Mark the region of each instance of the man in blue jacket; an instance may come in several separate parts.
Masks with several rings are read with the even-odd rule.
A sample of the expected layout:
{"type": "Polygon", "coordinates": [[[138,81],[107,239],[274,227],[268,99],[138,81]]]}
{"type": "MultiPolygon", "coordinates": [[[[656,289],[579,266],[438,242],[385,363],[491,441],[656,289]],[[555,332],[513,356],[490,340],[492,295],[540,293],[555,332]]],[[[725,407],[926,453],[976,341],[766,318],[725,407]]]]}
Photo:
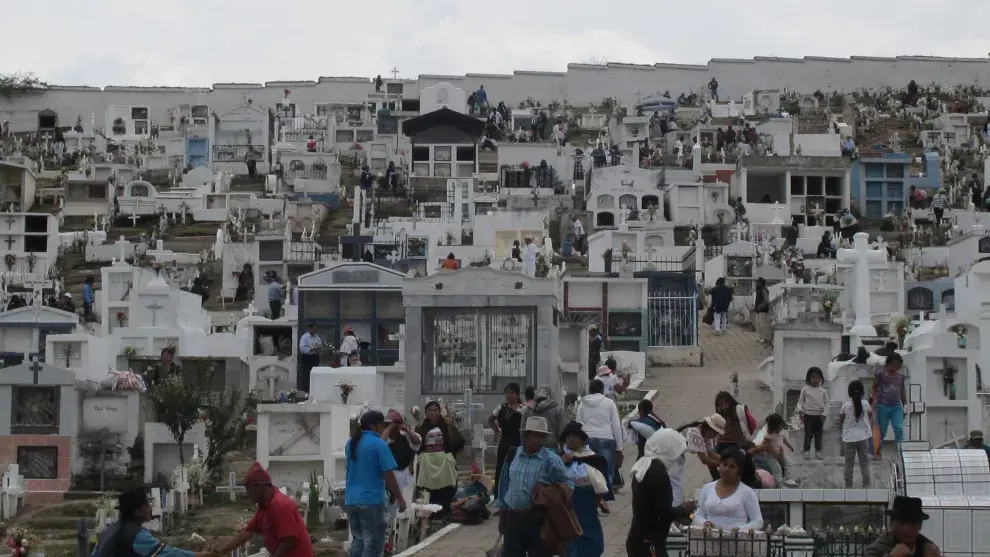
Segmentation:
{"type": "Polygon", "coordinates": [[[92,553],[92,557],[212,557],[213,553],[203,552],[194,552],[166,545],[158,540],[150,531],[144,528],[143,524],[152,519],[152,510],[144,488],[137,488],[121,495],[118,501],[119,519],[101,532],[97,543],[92,553]]]}

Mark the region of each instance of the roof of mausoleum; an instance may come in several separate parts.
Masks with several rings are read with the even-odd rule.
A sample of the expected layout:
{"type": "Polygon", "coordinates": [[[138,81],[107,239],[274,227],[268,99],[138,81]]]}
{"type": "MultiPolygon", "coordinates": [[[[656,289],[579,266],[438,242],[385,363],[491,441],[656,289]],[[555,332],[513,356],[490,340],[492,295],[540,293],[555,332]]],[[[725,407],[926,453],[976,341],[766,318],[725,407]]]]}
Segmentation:
{"type": "Polygon", "coordinates": [[[790,156],[776,156],[747,155],[739,157],[739,168],[756,169],[766,168],[771,169],[808,169],[842,171],[849,169],[851,163],[844,157],[834,157],[790,156]]]}
{"type": "Polygon", "coordinates": [[[437,110],[406,120],[402,124],[402,133],[407,136],[418,134],[428,129],[439,126],[447,126],[475,137],[479,137],[484,133],[485,123],[479,119],[444,107],[437,110]]]}

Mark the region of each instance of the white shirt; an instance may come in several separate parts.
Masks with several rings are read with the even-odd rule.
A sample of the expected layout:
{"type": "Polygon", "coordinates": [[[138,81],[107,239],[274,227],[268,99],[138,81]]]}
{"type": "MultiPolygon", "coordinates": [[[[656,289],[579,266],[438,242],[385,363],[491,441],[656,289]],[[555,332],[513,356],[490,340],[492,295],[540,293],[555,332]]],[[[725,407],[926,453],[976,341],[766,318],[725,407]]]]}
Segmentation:
{"type": "Polygon", "coordinates": [[[307,332],[301,338],[299,344],[299,352],[305,355],[309,355],[321,345],[322,345],[322,340],[318,335],[307,332]]]}
{"type": "Polygon", "coordinates": [[[582,222],[579,220],[575,220],[572,226],[572,233],[576,238],[584,235],[585,234],[582,222]]]}
{"type": "Polygon", "coordinates": [[[855,442],[867,440],[872,438],[871,417],[871,407],[865,399],[862,402],[863,413],[858,421],[855,417],[855,410],[852,401],[846,401],[841,408],[840,413],[843,417],[842,433],[841,438],[842,442],[855,442]]]}
{"type": "Polygon", "coordinates": [[[607,396],[614,394],[615,390],[615,386],[621,384],[622,380],[614,373],[610,373],[605,375],[599,375],[594,379],[601,381],[604,387],[604,394],[607,396]]]}
{"type": "Polygon", "coordinates": [[[349,336],[345,336],[341,344],[339,352],[345,356],[349,355],[360,348],[359,343],[356,337],[352,335],[347,335],[349,336]]]}
{"type": "Polygon", "coordinates": [[[718,528],[725,530],[736,528],[743,530],[761,530],[764,523],[758,499],[753,489],[740,483],[733,494],[724,499],[718,497],[715,488],[717,482],[713,481],[707,484],[702,488],[693,524],[701,527],[706,522],[711,522],[718,528]]]}
{"type": "Polygon", "coordinates": [[[576,421],[582,423],[584,432],[591,438],[613,440],[620,445],[623,439],[620,419],[615,402],[601,394],[591,394],[581,398],[576,415],[576,421]]]}
{"type": "Polygon", "coordinates": [[[524,260],[528,262],[535,262],[537,258],[538,253],[538,249],[535,244],[531,243],[525,246],[524,250],[524,260]]]}

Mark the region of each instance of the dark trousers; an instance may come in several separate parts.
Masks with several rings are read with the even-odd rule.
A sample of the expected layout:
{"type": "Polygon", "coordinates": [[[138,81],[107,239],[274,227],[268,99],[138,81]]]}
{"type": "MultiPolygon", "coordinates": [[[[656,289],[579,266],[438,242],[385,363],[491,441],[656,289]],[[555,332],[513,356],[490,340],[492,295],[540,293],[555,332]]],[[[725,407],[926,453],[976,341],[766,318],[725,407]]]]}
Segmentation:
{"type": "Polygon", "coordinates": [[[282,300],[269,300],[270,307],[271,319],[274,320],[281,317],[282,300]]]}
{"type": "Polygon", "coordinates": [[[597,370],[600,364],[601,359],[600,355],[596,356],[589,356],[589,381],[594,380],[597,375],[597,370]]]}
{"type": "Polygon", "coordinates": [[[84,313],[83,316],[84,322],[91,322],[96,320],[92,312],[92,302],[83,302],[84,313]]]}
{"type": "MultiPolygon", "coordinates": [[[[496,495],[499,493],[498,488],[503,466],[507,457],[510,453],[510,451],[514,453],[519,445],[518,442],[511,444],[507,441],[500,440],[497,448],[496,459],[495,480],[493,489],[493,493],[496,495]]],[[[502,436],[506,435],[503,431],[502,436]]]]}
{"type": "Polygon", "coordinates": [[[935,225],[938,226],[940,225],[943,218],[944,209],[940,208],[934,208],[933,210],[935,221],[935,225]]]}
{"type": "Polygon", "coordinates": [[[310,388],[310,377],[312,369],[319,365],[319,354],[299,354],[299,364],[297,374],[297,390],[308,393],[310,388]]]}
{"type": "Polygon", "coordinates": [[[503,535],[503,557],[551,557],[550,553],[544,548],[540,533],[542,522],[535,513],[525,511],[521,512],[517,511],[507,510],[501,512],[505,514],[500,529],[503,535]]]}
{"type": "Polygon", "coordinates": [[[822,438],[825,419],[824,416],[816,416],[804,415],[804,439],[803,452],[810,452],[812,439],[814,439],[816,453],[821,453],[822,449],[822,438]]]}

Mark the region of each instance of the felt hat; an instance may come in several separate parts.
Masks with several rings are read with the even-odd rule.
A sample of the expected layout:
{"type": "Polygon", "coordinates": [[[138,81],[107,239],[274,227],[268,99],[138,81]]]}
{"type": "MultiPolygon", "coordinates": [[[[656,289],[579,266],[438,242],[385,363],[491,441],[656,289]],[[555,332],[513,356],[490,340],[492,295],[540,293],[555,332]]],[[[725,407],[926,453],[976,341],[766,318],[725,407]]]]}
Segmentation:
{"type": "Polygon", "coordinates": [[[706,417],[703,421],[710,427],[720,435],[723,435],[725,432],[725,424],[726,426],[725,418],[720,415],[716,413],[714,415],[706,417]]]}
{"type": "Polygon", "coordinates": [[[891,509],[886,511],[887,516],[896,521],[907,524],[920,524],[929,518],[929,515],[923,512],[923,503],[921,499],[916,497],[896,496],[891,509]]]}
{"type": "Polygon", "coordinates": [[[984,441],[984,435],[981,430],[972,430],[969,434],[969,441],[984,441]]]}
{"type": "Polygon", "coordinates": [[[271,485],[273,484],[271,476],[259,462],[255,461],[244,475],[244,485],[271,485]]]}
{"type": "Polygon", "coordinates": [[[525,433],[536,433],[546,435],[550,434],[547,420],[542,417],[535,416],[528,418],[522,431],[525,433]]]}

